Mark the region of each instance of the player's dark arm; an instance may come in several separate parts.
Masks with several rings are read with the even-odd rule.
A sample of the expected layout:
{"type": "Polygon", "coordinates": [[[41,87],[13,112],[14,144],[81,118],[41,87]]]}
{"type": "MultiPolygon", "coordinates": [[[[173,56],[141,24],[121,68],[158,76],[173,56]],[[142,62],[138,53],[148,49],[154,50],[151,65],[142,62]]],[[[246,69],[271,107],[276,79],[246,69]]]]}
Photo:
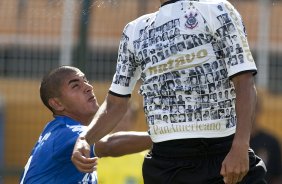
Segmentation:
{"type": "Polygon", "coordinates": [[[249,170],[249,161],[248,152],[249,146],[250,136],[252,125],[253,119],[254,121],[256,98],[256,90],[252,73],[248,72],[246,73],[238,74],[232,78],[235,87],[236,97],[236,112],[237,120],[236,131],[232,145],[231,149],[227,155],[222,163],[221,174],[223,176],[225,184],[231,184],[235,183],[240,182],[245,175],[246,175],[249,170]]]}
{"type": "Polygon", "coordinates": [[[96,168],[97,163],[96,158],[90,158],[90,145],[97,142],[106,135],[110,133],[124,115],[127,109],[129,98],[127,97],[119,97],[108,94],[105,100],[99,109],[95,116],[93,120],[84,132],[82,132],[76,141],[71,159],[72,161],[79,171],[87,173],[92,172],[97,169],[96,168]]]}
{"type": "Polygon", "coordinates": [[[117,124],[119,122],[126,112],[129,100],[129,97],[120,97],[109,94],[108,94],[104,102],[103,103],[100,107],[93,120],[88,127],[86,132],[85,133],[85,138],[89,145],[93,144],[102,138],[106,135],[110,133],[117,124]]]}
{"type": "Polygon", "coordinates": [[[106,156],[116,157],[128,154],[140,152],[144,150],[148,149],[152,146],[152,142],[150,137],[147,132],[137,132],[133,131],[131,132],[117,132],[103,138],[95,144],[95,152],[96,156],[101,157],[108,157],[106,156]]]}
{"type": "Polygon", "coordinates": [[[241,147],[244,146],[244,147],[247,151],[249,147],[251,128],[252,130],[252,124],[254,120],[255,116],[255,111],[257,96],[256,88],[255,87],[253,75],[250,71],[246,73],[240,74],[232,78],[233,83],[234,83],[236,95],[236,107],[237,125],[236,133],[234,138],[233,145],[236,146],[236,145],[241,147]]]}

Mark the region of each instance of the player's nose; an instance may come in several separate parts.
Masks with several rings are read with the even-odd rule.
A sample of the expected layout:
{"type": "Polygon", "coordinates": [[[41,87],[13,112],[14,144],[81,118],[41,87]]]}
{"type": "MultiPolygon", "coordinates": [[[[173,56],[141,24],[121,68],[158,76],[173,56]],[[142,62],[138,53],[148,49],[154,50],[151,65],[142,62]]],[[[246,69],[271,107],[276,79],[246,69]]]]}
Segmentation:
{"type": "Polygon", "coordinates": [[[88,83],[83,83],[85,84],[84,87],[84,92],[87,92],[85,93],[90,92],[93,90],[93,86],[92,85],[88,83]]]}

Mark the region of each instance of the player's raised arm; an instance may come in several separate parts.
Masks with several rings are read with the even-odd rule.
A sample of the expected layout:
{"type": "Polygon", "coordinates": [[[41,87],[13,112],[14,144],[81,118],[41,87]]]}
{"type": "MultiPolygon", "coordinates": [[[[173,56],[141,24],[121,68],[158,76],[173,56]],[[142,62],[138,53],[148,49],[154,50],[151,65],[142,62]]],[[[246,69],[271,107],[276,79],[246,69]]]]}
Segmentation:
{"type": "Polygon", "coordinates": [[[91,170],[91,166],[96,164],[92,161],[94,160],[89,159],[90,155],[89,147],[96,142],[109,133],[114,128],[124,115],[127,109],[129,98],[127,97],[120,97],[108,94],[105,100],[99,109],[95,116],[93,120],[88,127],[86,131],[81,134],[77,140],[74,148],[72,158],[72,162],[76,165],[77,169],[83,172],[91,170]]]}

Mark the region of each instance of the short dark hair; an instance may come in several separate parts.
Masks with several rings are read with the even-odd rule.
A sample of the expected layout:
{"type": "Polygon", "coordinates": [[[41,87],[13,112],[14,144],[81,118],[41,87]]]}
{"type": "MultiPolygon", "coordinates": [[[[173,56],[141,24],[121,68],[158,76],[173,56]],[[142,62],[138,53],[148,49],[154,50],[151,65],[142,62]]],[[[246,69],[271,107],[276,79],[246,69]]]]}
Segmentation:
{"type": "Polygon", "coordinates": [[[48,102],[50,98],[59,97],[60,97],[61,93],[61,88],[62,84],[65,79],[69,74],[77,72],[81,72],[78,68],[70,66],[61,66],[59,67],[54,69],[48,72],[42,79],[40,86],[40,97],[44,105],[50,110],[54,113],[53,109],[49,104],[48,102]]]}

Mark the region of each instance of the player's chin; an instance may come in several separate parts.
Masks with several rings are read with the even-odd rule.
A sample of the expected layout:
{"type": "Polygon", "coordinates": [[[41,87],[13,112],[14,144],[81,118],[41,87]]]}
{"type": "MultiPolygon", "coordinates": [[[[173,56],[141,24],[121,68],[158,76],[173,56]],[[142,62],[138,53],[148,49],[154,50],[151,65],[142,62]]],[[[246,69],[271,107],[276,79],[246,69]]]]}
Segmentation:
{"type": "Polygon", "coordinates": [[[96,101],[95,103],[93,102],[91,103],[90,103],[88,108],[93,110],[91,111],[95,113],[97,112],[99,108],[99,105],[96,101]]]}

